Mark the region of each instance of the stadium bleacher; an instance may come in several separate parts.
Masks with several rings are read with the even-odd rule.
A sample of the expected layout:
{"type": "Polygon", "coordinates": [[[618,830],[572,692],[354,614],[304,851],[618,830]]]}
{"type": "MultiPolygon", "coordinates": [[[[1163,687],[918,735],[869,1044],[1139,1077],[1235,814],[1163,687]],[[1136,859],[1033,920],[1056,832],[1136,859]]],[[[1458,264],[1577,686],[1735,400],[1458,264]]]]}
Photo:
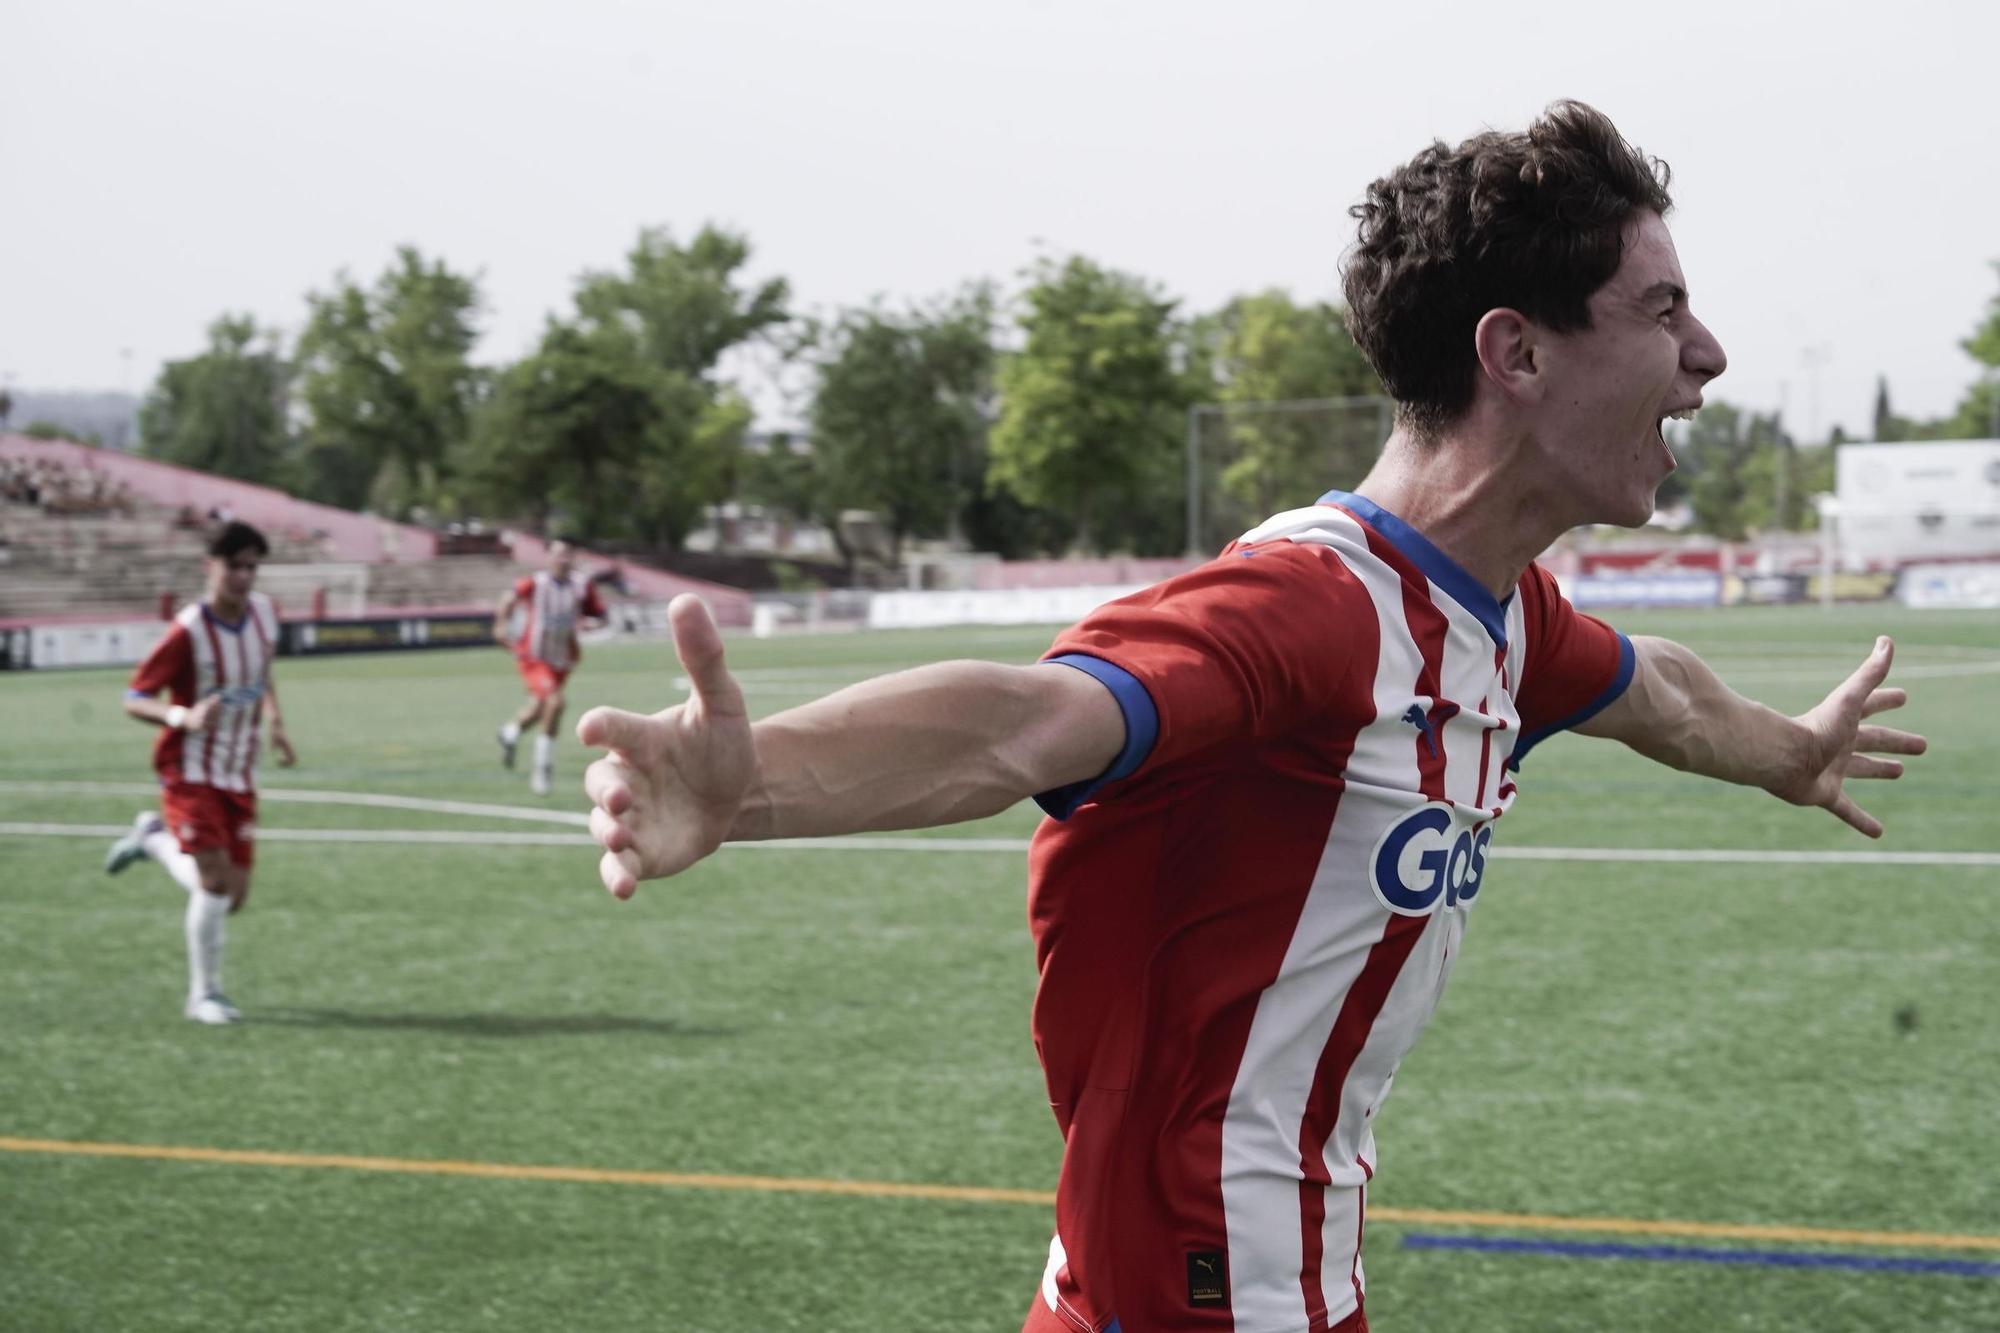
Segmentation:
{"type": "MultiPolygon", "coordinates": [[[[487,610],[518,577],[546,563],[546,544],[532,534],[507,534],[502,554],[443,554],[454,550],[493,551],[494,543],[450,542],[429,529],[321,505],[269,488],[84,444],[0,434],[0,625],[155,618],[200,593],[205,535],[217,522],[236,517],[260,527],[272,544],[266,584],[286,618],[415,610],[487,610]],[[359,589],[365,605],[331,605],[315,593],[322,588],[359,589]]],[[[629,597],[660,603],[685,590],[701,593],[723,624],[748,624],[748,596],[744,591],[620,562],[629,597]]],[[[608,563],[585,552],[586,569],[608,563]]]]}

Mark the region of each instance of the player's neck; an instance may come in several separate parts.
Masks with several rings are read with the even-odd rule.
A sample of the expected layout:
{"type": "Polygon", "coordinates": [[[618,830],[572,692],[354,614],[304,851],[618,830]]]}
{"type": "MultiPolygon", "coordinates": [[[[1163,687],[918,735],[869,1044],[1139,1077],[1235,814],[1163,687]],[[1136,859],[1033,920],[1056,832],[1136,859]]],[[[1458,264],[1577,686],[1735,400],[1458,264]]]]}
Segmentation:
{"type": "Polygon", "coordinates": [[[1521,469],[1509,465],[1505,450],[1485,449],[1448,439],[1434,442],[1417,439],[1399,427],[1385,444],[1378,461],[1355,491],[1415,529],[1497,598],[1509,597],[1527,567],[1569,526],[1546,513],[1535,492],[1520,485],[1521,469]]]}
{"type": "Polygon", "coordinates": [[[241,620],[247,608],[247,597],[231,599],[227,593],[214,593],[206,597],[205,601],[212,615],[225,622],[234,623],[241,620]]]}

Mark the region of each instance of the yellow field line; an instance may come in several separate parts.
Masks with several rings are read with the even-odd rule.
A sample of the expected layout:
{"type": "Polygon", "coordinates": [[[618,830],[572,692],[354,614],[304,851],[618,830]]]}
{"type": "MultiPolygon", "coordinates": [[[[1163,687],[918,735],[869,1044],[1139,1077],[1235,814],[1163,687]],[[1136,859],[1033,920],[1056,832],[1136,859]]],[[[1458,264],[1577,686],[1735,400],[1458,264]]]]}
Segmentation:
{"type": "Polygon", "coordinates": [[[499,1179],[640,1185],[690,1189],[802,1193],[992,1203],[1054,1204],[1053,1193],[1033,1190],[801,1178],[701,1174],[441,1160],[409,1159],[11,1138],[0,1136],[0,1151],[297,1168],[323,1168],[408,1174],[468,1176],[499,1179]]]}
{"type": "MultiPolygon", "coordinates": [[[[1055,1195],[1049,1191],[848,1180],[708,1174],[316,1154],[0,1137],[0,1152],[295,1168],[310,1168],[518,1180],[618,1184],[716,1191],[771,1192],[1053,1206],[1055,1195]]],[[[1368,1215],[1371,1222],[1542,1231],[1559,1231],[1936,1249],[2000,1250],[2000,1235],[1930,1233],[1550,1215],[1372,1206],[1368,1215]]]]}

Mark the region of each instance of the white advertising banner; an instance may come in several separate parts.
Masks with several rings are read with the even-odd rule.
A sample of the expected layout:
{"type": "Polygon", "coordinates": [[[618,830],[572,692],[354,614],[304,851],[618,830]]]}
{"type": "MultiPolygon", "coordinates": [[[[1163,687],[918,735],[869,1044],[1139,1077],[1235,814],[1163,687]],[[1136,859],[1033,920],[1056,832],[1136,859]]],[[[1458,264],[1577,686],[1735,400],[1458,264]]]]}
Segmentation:
{"type": "Polygon", "coordinates": [[[1848,568],[1899,564],[1922,559],[2000,555],[2000,441],[1970,441],[1840,445],[1835,456],[1839,551],[1848,568]]]}
{"type": "Polygon", "coordinates": [[[1899,600],[1914,609],[2000,609],[2000,563],[1917,564],[1902,571],[1898,592],[1899,600]]]}
{"type": "Polygon", "coordinates": [[[869,628],[915,628],[960,625],[1065,624],[1081,619],[1098,606],[1151,585],[1139,584],[1127,586],[1105,586],[987,590],[886,592],[876,594],[868,605],[869,628]]]}
{"type": "Polygon", "coordinates": [[[37,668],[131,665],[141,661],[168,628],[168,622],[154,620],[129,623],[33,626],[29,631],[31,638],[29,661],[37,668]]]}

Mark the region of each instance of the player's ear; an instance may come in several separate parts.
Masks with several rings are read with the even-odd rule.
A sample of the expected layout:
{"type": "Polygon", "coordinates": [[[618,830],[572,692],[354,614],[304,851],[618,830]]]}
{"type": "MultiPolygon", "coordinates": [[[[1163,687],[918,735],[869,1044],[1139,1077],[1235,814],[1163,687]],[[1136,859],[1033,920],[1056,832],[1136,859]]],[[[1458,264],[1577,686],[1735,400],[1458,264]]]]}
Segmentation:
{"type": "Polygon", "coordinates": [[[1474,334],[1475,348],[1484,377],[1512,402],[1526,404],[1538,401],[1545,389],[1546,349],[1541,343],[1542,328],[1517,310],[1502,307],[1489,310],[1479,321],[1474,334]]]}

